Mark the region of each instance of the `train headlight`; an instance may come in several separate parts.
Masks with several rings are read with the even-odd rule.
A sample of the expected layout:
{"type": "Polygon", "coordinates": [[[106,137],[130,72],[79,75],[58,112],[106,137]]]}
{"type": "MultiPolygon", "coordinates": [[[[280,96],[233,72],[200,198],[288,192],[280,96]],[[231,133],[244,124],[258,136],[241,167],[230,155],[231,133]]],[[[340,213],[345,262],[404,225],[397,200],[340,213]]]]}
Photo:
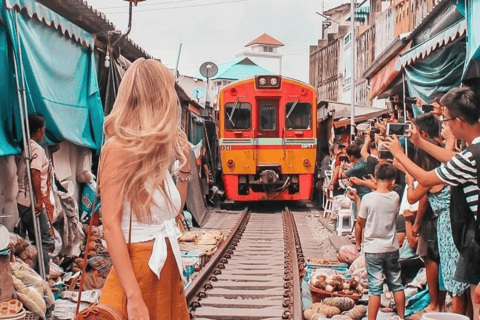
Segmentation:
{"type": "Polygon", "coordinates": [[[260,78],[259,80],[259,84],[263,86],[266,85],[267,82],[265,78],[260,78]]]}
{"type": "Polygon", "coordinates": [[[272,78],[270,79],[270,83],[272,86],[276,86],[278,83],[278,82],[277,78],[272,78]]]}
{"type": "Polygon", "coordinates": [[[227,166],[231,167],[235,166],[233,165],[235,164],[233,159],[229,159],[227,162],[227,166]]]}
{"type": "Polygon", "coordinates": [[[306,158],[303,162],[303,163],[305,167],[309,167],[311,164],[309,160],[307,159],[306,158]]]}

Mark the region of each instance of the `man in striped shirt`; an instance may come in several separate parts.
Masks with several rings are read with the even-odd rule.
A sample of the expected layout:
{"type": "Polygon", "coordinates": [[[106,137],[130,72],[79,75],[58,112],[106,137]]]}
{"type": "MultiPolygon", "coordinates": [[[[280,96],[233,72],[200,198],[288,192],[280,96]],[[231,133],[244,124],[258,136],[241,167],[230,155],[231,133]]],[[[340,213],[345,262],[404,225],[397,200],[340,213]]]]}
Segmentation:
{"type": "MultiPolygon", "coordinates": [[[[466,198],[472,212],[476,215],[478,211],[478,192],[477,177],[478,173],[475,159],[472,153],[467,150],[457,153],[434,145],[420,138],[416,128],[413,128],[411,140],[416,146],[421,148],[445,164],[429,172],[424,171],[414,163],[405,155],[397,137],[388,137],[387,147],[412,177],[424,186],[433,186],[444,183],[455,186],[459,185],[463,187],[466,198]]],[[[443,96],[440,102],[444,109],[444,125],[448,125],[455,138],[466,141],[470,145],[480,143],[480,96],[469,87],[454,88],[443,96]]],[[[471,267],[463,279],[456,280],[471,283],[472,301],[474,308],[474,319],[479,320],[480,290],[480,266],[471,267]]],[[[460,258],[457,270],[465,268],[460,258]]]]}

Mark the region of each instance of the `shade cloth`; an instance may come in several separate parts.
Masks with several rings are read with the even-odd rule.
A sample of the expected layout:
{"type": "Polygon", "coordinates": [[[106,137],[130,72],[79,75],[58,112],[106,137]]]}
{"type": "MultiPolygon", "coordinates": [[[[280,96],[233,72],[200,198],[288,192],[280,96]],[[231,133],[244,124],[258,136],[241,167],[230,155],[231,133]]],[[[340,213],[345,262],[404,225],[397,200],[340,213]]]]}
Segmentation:
{"type": "MultiPolygon", "coordinates": [[[[36,112],[45,116],[47,130],[46,135],[48,142],[69,141],[77,145],[100,149],[103,136],[103,112],[98,87],[95,61],[93,53],[90,49],[93,45],[93,36],[73,24],[67,20],[35,1],[17,0],[8,0],[0,5],[0,26],[1,60],[8,64],[9,69],[13,70],[13,59],[5,60],[5,56],[16,57],[19,72],[21,62],[24,72],[26,102],[29,113],[36,112]]],[[[0,134],[0,150],[6,149],[9,154],[18,153],[18,140],[10,138],[18,135],[20,121],[18,112],[12,110],[18,109],[18,98],[0,102],[0,109],[3,117],[4,110],[13,115],[11,122],[16,125],[13,129],[11,124],[6,125],[2,122],[4,134],[0,134]],[[4,131],[12,130],[9,137],[4,131]]],[[[10,93],[15,98],[17,90],[11,73],[2,73],[0,77],[1,91],[10,93]]]]}
{"type": "Polygon", "coordinates": [[[465,20],[460,20],[460,21],[449,27],[444,30],[430,39],[416,46],[407,52],[400,54],[401,57],[399,58],[396,66],[396,70],[400,71],[402,67],[404,67],[413,63],[419,59],[424,59],[433,52],[438,49],[444,46],[458,38],[466,34],[467,24],[465,20]]]}
{"type": "Polygon", "coordinates": [[[419,60],[405,68],[405,72],[408,90],[411,97],[419,97],[424,101],[429,101],[431,94],[441,92],[446,92],[455,87],[460,85],[463,72],[466,55],[465,41],[457,41],[430,54],[427,59],[419,60]]]}

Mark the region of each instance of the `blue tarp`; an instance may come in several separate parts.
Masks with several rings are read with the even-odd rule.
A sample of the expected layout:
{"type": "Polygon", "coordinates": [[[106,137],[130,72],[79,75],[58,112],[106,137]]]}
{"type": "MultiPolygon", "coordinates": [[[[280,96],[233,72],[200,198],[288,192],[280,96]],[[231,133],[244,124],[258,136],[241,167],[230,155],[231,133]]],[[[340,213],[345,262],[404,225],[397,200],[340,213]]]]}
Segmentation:
{"type": "MultiPolygon", "coordinates": [[[[28,112],[36,112],[41,114],[46,118],[47,139],[52,142],[67,140],[77,145],[84,146],[99,150],[102,142],[103,112],[98,86],[95,62],[93,52],[93,37],[67,20],[35,1],[17,0],[6,0],[6,6],[0,4],[2,20],[1,27],[7,34],[5,39],[0,38],[2,56],[15,55],[18,62],[21,53],[23,64],[28,112]],[[16,28],[20,37],[16,38],[16,28]]],[[[2,73],[0,75],[1,91],[11,93],[16,96],[15,83],[10,73],[2,73]]],[[[0,131],[0,150],[10,150],[2,155],[15,153],[18,141],[9,140],[7,132],[3,137],[0,131]]],[[[1,100],[0,105],[2,116],[5,111],[18,109],[17,99],[1,100]]],[[[9,68],[13,71],[13,61],[8,59],[9,68]]],[[[19,120],[14,116],[13,123],[20,124],[19,120]]],[[[12,130],[2,123],[4,131],[12,130]]]]}
{"type": "Polygon", "coordinates": [[[453,0],[456,4],[459,11],[467,19],[467,31],[468,29],[467,38],[467,49],[466,62],[463,75],[461,80],[467,80],[473,78],[480,78],[480,23],[478,22],[480,18],[480,1],[476,0],[453,0]]]}
{"type": "Polygon", "coordinates": [[[405,71],[409,95],[412,97],[419,97],[424,101],[429,101],[432,93],[439,92],[446,92],[455,87],[460,85],[463,72],[466,54],[466,47],[464,41],[457,41],[439,49],[431,53],[426,59],[416,60],[413,64],[405,66],[405,71]]]}
{"type": "Polygon", "coordinates": [[[0,152],[0,156],[5,156],[19,153],[18,143],[21,138],[20,119],[18,109],[17,90],[16,92],[13,64],[13,58],[11,53],[8,49],[8,32],[5,25],[0,21],[0,70],[3,70],[0,74],[0,152]]]}

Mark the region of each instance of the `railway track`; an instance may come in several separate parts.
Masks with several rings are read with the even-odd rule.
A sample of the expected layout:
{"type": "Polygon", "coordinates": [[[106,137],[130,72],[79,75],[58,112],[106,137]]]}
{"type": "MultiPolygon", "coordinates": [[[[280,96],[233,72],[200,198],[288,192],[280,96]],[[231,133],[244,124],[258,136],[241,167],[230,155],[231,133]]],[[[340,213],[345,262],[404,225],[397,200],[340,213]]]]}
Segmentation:
{"type": "Polygon", "coordinates": [[[187,301],[191,310],[191,318],[199,320],[212,319],[232,320],[237,319],[241,320],[260,319],[264,320],[283,319],[302,320],[300,280],[303,275],[303,267],[304,259],[294,217],[286,206],[281,214],[269,212],[261,211],[252,212],[248,208],[244,210],[234,229],[218,252],[195,279],[186,291],[187,301]]]}

